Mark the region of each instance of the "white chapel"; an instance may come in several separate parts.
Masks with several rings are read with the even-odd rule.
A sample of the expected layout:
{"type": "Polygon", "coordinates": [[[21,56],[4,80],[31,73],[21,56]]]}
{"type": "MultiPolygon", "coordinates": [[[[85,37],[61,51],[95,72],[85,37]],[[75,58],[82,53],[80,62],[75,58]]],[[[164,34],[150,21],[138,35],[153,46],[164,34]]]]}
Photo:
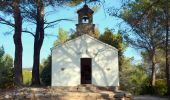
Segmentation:
{"type": "Polygon", "coordinates": [[[97,39],[93,37],[95,25],[93,23],[93,10],[92,10],[86,5],[84,5],[84,7],[77,11],[78,15],[78,24],[76,24],[76,28],[78,37],[74,39],[68,41],[62,44],[56,46],[51,49],[52,59],[52,69],[51,86],[77,86],[83,84],[92,84],[92,85],[105,87],[106,86],[111,86],[115,87],[119,86],[119,81],[118,50],[114,47],[112,46],[102,42],[97,39]]]}

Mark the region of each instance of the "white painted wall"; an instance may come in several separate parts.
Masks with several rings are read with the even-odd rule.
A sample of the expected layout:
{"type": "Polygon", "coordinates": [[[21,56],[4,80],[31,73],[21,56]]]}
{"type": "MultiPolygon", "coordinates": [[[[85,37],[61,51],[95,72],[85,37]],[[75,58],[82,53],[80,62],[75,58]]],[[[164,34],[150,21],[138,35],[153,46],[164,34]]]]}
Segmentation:
{"type": "Polygon", "coordinates": [[[56,47],[52,48],[52,86],[75,86],[80,85],[80,79],[81,81],[80,72],[80,58],[92,58],[92,84],[96,85],[97,86],[119,86],[119,82],[118,63],[118,53],[117,49],[98,40],[86,34],[83,35],[75,39],[69,41],[63,44],[56,47]]]}

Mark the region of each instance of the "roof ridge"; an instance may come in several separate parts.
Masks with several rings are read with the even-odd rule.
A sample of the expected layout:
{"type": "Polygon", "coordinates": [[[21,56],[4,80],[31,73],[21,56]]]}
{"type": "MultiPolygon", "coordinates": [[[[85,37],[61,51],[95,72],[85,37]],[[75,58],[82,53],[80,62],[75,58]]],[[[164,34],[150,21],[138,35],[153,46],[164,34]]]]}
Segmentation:
{"type": "Polygon", "coordinates": [[[84,35],[81,35],[73,39],[67,41],[63,43],[53,47],[50,49],[52,50],[65,44],[69,43],[78,39],[84,36],[87,36],[92,39],[103,44],[108,46],[112,48],[113,49],[118,51],[118,49],[117,48],[113,46],[103,42],[98,39],[91,36],[87,34],[82,34],[84,35]]]}

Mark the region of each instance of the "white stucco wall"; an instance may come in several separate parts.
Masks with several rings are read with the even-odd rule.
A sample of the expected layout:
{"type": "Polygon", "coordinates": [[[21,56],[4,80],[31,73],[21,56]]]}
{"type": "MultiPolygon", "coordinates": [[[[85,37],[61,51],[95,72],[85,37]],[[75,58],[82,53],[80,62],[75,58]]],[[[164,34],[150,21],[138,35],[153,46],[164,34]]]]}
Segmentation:
{"type": "Polygon", "coordinates": [[[97,86],[119,86],[119,82],[118,65],[118,54],[117,49],[98,40],[90,36],[85,34],[73,40],[71,40],[63,44],[56,47],[52,48],[52,86],[76,86],[80,84],[81,77],[80,70],[80,58],[92,58],[92,84],[96,85],[97,86]]]}

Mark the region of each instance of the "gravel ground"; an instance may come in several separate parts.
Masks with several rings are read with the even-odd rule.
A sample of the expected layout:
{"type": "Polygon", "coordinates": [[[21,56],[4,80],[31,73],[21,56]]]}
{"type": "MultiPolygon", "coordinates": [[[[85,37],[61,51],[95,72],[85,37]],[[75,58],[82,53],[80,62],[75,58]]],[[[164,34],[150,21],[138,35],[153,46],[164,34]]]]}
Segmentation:
{"type": "MultiPolygon", "coordinates": [[[[169,99],[166,97],[159,97],[147,95],[141,95],[139,96],[134,96],[134,100],[170,100],[170,99],[169,99]]],[[[43,90],[45,93],[49,93],[47,92],[51,93],[52,91],[50,90],[51,91],[46,91],[49,89],[39,88],[34,88],[36,89],[32,88],[27,88],[23,89],[25,88],[19,90],[24,93],[25,90],[25,92],[28,91],[26,92],[31,91],[32,94],[33,89],[35,93],[37,91],[38,94],[38,91],[42,90],[41,91],[40,93],[42,93],[43,90]]],[[[11,93],[15,90],[17,89],[8,89],[6,90],[0,90],[0,100],[4,100],[4,97],[6,97],[6,94],[10,94],[11,93]]],[[[66,99],[64,100],[70,100],[71,99],[70,96],[66,99]]],[[[57,90],[60,94],[61,91],[57,90]]],[[[70,91],[71,95],[73,95],[72,91],[71,93],[70,91]]],[[[75,92],[74,95],[75,97],[76,95],[76,94],[75,92]]],[[[76,100],[81,100],[79,99],[73,99],[76,100]]],[[[87,100],[93,100],[91,99],[93,98],[89,99],[87,100]]],[[[78,95],[80,95],[80,93],[77,94],[78,95]]],[[[91,93],[94,94],[96,93],[91,93]]],[[[108,93],[103,93],[106,94],[108,93]]],[[[84,100],[86,99],[81,99],[84,100]]],[[[54,91],[55,91],[54,89],[53,92],[54,91]]]]}
{"type": "Polygon", "coordinates": [[[170,99],[169,99],[165,97],[159,97],[147,95],[142,95],[140,96],[134,96],[134,100],[170,100],[170,99]]]}

